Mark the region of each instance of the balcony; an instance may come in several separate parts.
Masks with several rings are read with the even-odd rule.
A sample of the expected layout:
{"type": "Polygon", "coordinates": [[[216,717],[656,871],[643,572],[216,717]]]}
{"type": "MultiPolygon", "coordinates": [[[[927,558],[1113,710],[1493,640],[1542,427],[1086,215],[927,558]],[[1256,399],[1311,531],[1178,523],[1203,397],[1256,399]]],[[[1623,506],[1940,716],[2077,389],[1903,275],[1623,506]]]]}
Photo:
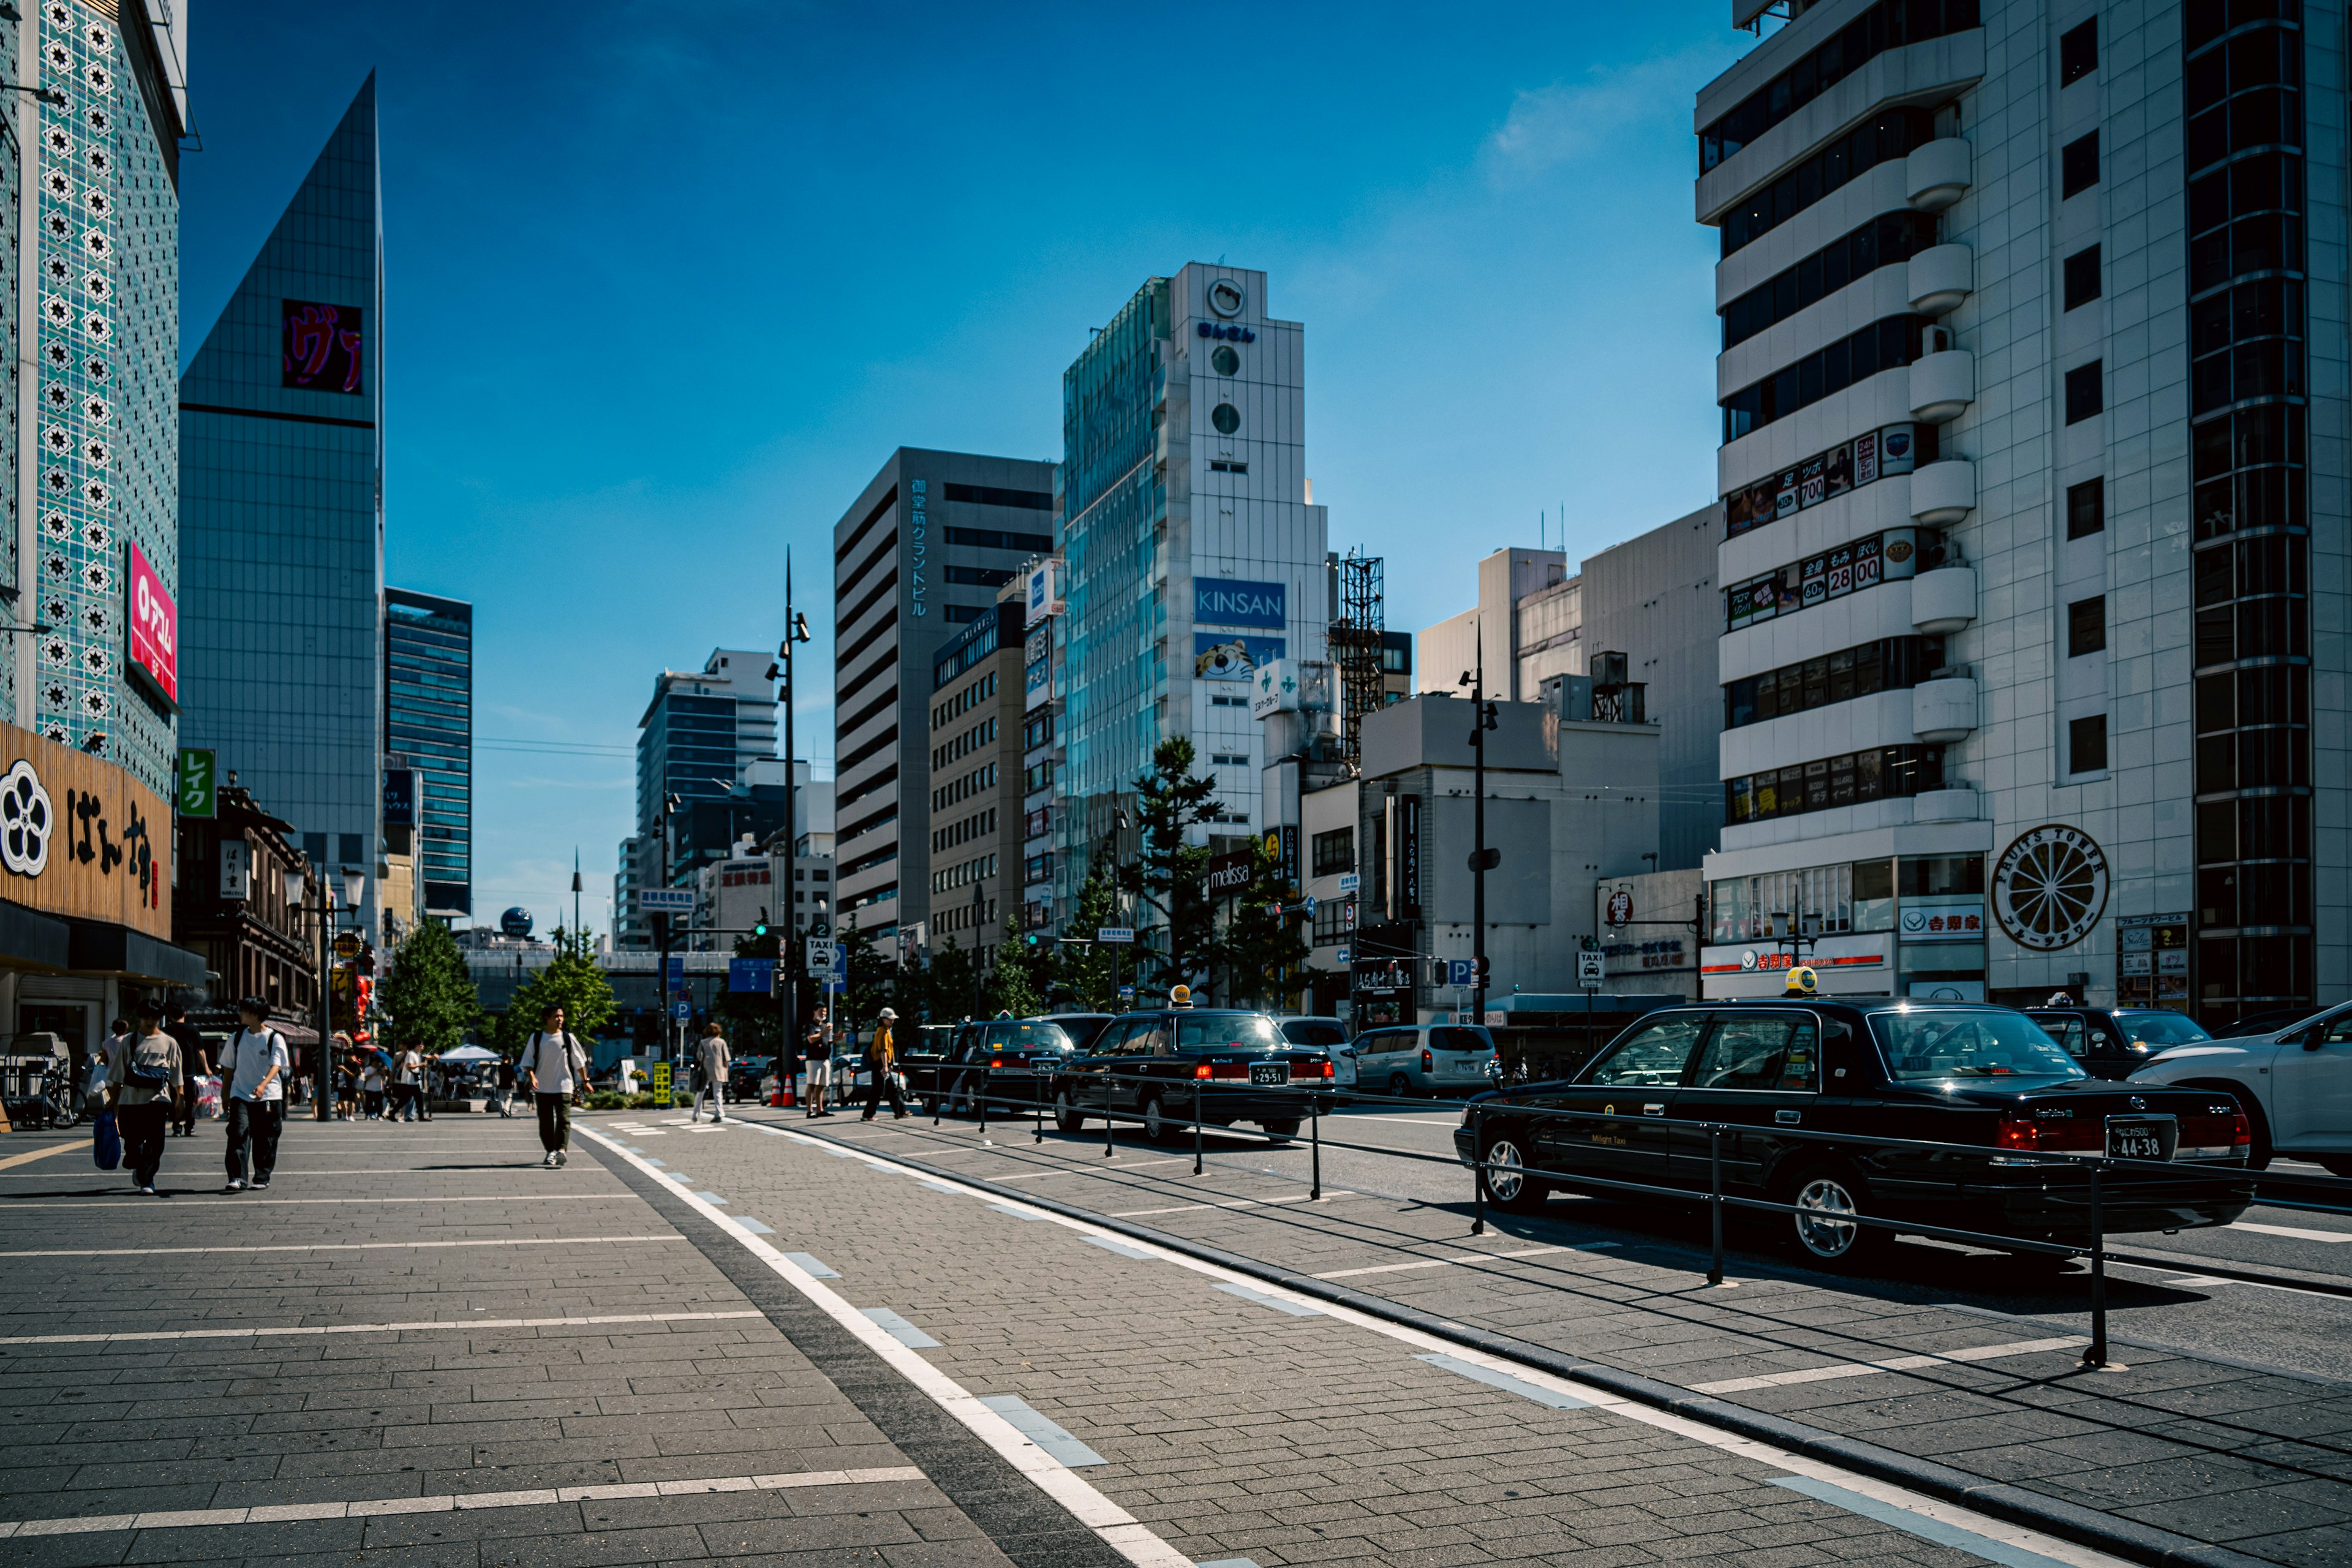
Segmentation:
{"type": "Polygon", "coordinates": [[[1932,316],[1942,316],[1957,307],[1973,292],[1973,254],[1968,246],[1958,244],[1934,246],[1912,257],[1907,264],[1909,301],[1915,310],[1932,316]]]}
{"type": "Polygon", "coordinates": [[[1951,458],[1930,463],[1915,470],[1911,483],[1910,512],[1915,521],[1924,524],[1941,525],[1960,522],[1977,505],[1976,481],[1973,464],[1966,459],[1951,458]]]}
{"type": "Polygon", "coordinates": [[[1948,349],[1928,353],[1912,364],[1909,371],[1911,412],[1916,419],[1939,425],[1956,416],[1974,402],[1975,387],[1973,354],[1966,350],[1948,349]]]}
{"type": "Polygon", "coordinates": [[[1916,823],[1960,822],[1978,820],[1979,814],[1977,791],[1963,784],[1938,790],[1923,792],[1913,797],[1913,820],[1916,823]]]}
{"type": "Polygon", "coordinates": [[[1969,188],[1973,174],[1970,146],[1963,138],[1948,137],[1928,142],[1909,154],[1906,162],[1906,195],[1910,205],[1924,211],[1939,212],[1957,203],[1969,188]]]}
{"type": "Polygon", "coordinates": [[[1939,636],[1963,629],[1977,617],[1978,578],[1972,566],[1943,566],[1915,576],[1910,589],[1914,628],[1921,634],[1939,636]]]}
{"type": "Polygon", "coordinates": [[[1979,692],[1972,673],[1947,674],[1920,682],[1913,690],[1913,731],[1919,740],[1927,742],[1949,742],[1964,739],[1978,727],[1979,692]]]}

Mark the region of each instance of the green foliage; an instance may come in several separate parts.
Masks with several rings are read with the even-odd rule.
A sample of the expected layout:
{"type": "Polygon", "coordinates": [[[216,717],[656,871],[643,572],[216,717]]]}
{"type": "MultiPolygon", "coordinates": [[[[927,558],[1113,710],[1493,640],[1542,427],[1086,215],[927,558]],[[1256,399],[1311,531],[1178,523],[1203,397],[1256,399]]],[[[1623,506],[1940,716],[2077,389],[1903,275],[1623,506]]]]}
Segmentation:
{"type": "Polygon", "coordinates": [[[1118,1012],[1117,988],[1118,974],[1133,979],[1125,956],[1113,947],[1090,942],[1096,931],[1120,922],[1118,898],[1108,858],[1098,858],[1077,893],[1074,912],[1065,923],[1066,931],[1087,942],[1061,948],[1056,958],[1056,980],[1072,1000],[1084,1010],[1118,1012]]]}
{"type": "Polygon", "coordinates": [[[1252,840],[1250,879],[1234,899],[1234,907],[1216,944],[1215,962],[1227,984],[1227,994],[1218,999],[1226,1005],[1264,1005],[1287,1011],[1297,989],[1295,973],[1311,953],[1296,917],[1275,915],[1275,906],[1289,902],[1292,896],[1278,851],[1262,838],[1252,840]]]}
{"type": "Polygon", "coordinates": [[[1214,781],[1192,774],[1195,752],[1189,738],[1175,735],[1161,741],[1155,750],[1152,769],[1137,779],[1137,825],[1140,846],[1137,858],[1118,868],[1117,885],[1160,916],[1157,950],[1138,945],[1133,954],[1139,972],[1149,965],[1152,981],[1161,987],[1197,980],[1214,953],[1213,908],[1202,889],[1210,858],[1207,847],[1188,842],[1191,829],[1207,821],[1214,804],[1214,781]]]}
{"type": "Polygon", "coordinates": [[[536,1029],[547,1005],[563,1006],[566,1030],[585,1042],[614,1016],[616,1009],[610,981],[591,954],[587,934],[569,935],[559,927],[552,936],[557,951],[550,966],[520,985],[508,1009],[496,1018],[491,1047],[508,1055],[518,1054],[536,1029]]]}
{"type": "Polygon", "coordinates": [[[429,920],[413,932],[395,952],[388,975],[376,994],[375,1004],[389,1018],[381,1027],[383,1037],[402,1045],[415,1045],[430,1055],[457,1047],[482,1016],[476,988],[463,956],[445,925],[429,920]]]}
{"type": "MultiPolygon", "coordinates": [[[[782,1034],[782,999],[767,993],[741,993],[722,989],[718,992],[711,1010],[721,1025],[734,1058],[776,1056],[782,1034]]],[[[734,942],[735,957],[777,959],[779,938],[773,927],[766,936],[741,936],[734,942]]]]}
{"type": "Polygon", "coordinates": [[[666,1109],[656,1095],[649,1093],[624,1095],[613,1090],[595,1090],[585,1097],[585,1109],[598,1110],[666,1109]]]}
{"type": "Polygon", "coordinates": [[[1051,955],[1043,948],[1030,949],[1023,941],[1017,919],[1008,916],[984,987],[987,1013],[1008,1012],[1017,1018],[1045,1012],[1052,966],[1051,955]]]}
{"type": "Polygon", "coordinates": [[[929,961],[910,972],[912,997],[898,1007],[901,1014],[943,1024],[973,1016],[982,1003],[972,951],[963,949],[952,933],[929,953],[929,961]]]}
{"type": "Polygon", "coordinates": [[[846,1019],[857,1021],[861,1026],[869,1026],[882,1005],[892,1005],[903,1015],[910,1010],[894,964],[877,951],[870,930],[845,918],[836,926],[837,942],[847,956],[846,1007],[837,1005],[834,1021],[838,1028],[846,1019]]]}

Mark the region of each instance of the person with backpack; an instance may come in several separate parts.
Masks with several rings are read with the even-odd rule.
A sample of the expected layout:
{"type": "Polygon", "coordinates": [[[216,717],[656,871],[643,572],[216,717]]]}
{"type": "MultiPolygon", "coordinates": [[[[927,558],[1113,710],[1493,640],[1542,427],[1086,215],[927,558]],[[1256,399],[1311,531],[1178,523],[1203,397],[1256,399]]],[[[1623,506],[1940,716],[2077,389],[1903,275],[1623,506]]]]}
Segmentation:
{"type": "Polygon", "coordinates": [[[180,1045],[184,1069],[183,1089],[175,1103],[174,1113],[169,1120],[171,1131],[183,1138],[194,1135],[197,1096],[196,1079],[210,1071],[202,1035],[187,1020],[185,1005],[175,998],[166,1004],[164,1030],[180,1045]]]}
{"type": "Polygon", "coordinates": [[[516,1065],[512,1059],[501,1057],[496,1068],[496,1103],[499,1113],[502,1118],[512,1119],[512,1103],[517,1079],[516,1065]]]}
{"type": "Polygon", "coordinates": [[[545,1167],[561,1167],[567,1163],[571,1106],[581,1103],[588,1080],[588,1062],[579,1042],[564,1029],[564,1009],[558,1004],[543,1008],[541,1028],[530,1036],[521,1054],[520,1068],[535,1099],[545,1167]]]}
{"type": "Polygon", "coordinates": [[[726,1076],[731,1066],[730,1051],[716,1019],[706,1022],[701,1038],[696,1043],[695,1055],[699,1082],[689,1121],[699,1121],[705,1099],[711,1102],[714,1121],[723,1122],[727,1120],[724,1113],[726,1076]]]}
{"type": "Polygon", "coordinates": [[[283,1121],[287,1080],[292,1069],[289,1050],[282,1035],[268,1026],[268,1005],[258,997],[247,997],[239,1003],[240,1025],[223,1049],[224,1106],[227,1120],[226,1192],[268,1188],[283,1121]]]}
{"type": "Polygon", "coordinates": [[[131,1169],[137,1192],[156,1196],[155,1182],[164,1152],[166,1134],[185,1076],[179,1043],[162,1028],[163,1010],[160,1003],[144,1000],[137,1009],[139,1034],[110,1066],[110,1082],[113,1092],[117,1122],[124,1146],[124,1163],[131,1169]]]}
{"type": "Polygon", "coordinates": [[[903,1103],[898,1074],[892,1028],[896,1016],[895,1010],[887,1006],[880,1009],[866,1053],[866,1064],[871,1074],[861,1121],[870,1121],[876,1119],[882,1095],[887,1091],[895,1119],[905,1120],[909,1115],[903,1103]]]}

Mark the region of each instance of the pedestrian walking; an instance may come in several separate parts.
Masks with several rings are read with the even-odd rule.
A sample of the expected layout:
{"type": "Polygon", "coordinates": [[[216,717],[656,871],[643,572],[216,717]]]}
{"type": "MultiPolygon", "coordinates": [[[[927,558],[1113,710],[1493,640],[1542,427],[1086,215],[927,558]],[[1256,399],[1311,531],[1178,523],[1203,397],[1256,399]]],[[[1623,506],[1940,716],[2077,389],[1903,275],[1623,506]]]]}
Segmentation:
{"type": "Polygon", "coordinates": [[[195,1079],[209,1073],[208,1053],[202,1035],[188,1023],[184,1005],[174,999],[166,1004],[165,1031],[180,1045],[184,1069],[183,1087],[174,1103],[172,1130],[184,1138],[194,1134],[197,1091],[195,1079]]]}
{"type": "Polygon", "coordinates": [[[402,1048],[394,1058],[395,1089],[391,1118],[394,1121],[416,1120],[421,1092],[422,1058],[412,1045],[402,1048]]]}
{"type": "Polygon", "coordinates": [[[542,1011],[541,1028],[529,1038],[520,1065],[535,1100],[545,1167],[561,1167],[567,1163],[571,1106],[580,1103],[588,1079],[589,1064],[577,1040],[564,1029],[564,1009],[551,1005],[542,1011]]]}
{"type": "Polygon", "coordinates": [[[833,1029],[826,1008],[820,1006],[815,1009],[804,1043],[806,1081],[807,1118],[832,1115],[826,1105],[827,1094],[832,1083],[833,1029]]]}
{"type": "Polygon", "coordinates": [[[727,1075],[732,1063],[730,1049],[716,1019],[704,1024],[702,1036],[695,1047],[696,1064],[700,1082],[690,1116],[690,1121],[699,1121],[706,1099],[711,1103],[714,1121],[724,1122],[725,1089],[727,1075]]]}
{"type": "Polygon", "coordinates": [[[128,1047],[117,1053],[109,1071],[118,1125],[124,1145],[124,1163],[131,1169],[137,1192],[155,1196],[155,1182],[164,1152],[166,1133],[184,1077],[179,1042],[163,1030],[162,1004],[143,1001],[138,1008],[139,1032],[128,1047]]]}
{"type": "Polygon", "coordinates": [[[365,1119],[379,1120],[384,1117],[385,1098],[383,1075],[373,1053],[362,1058],[359,1081],[362,1095],[362,1115],[365,1119]]]}
{"type": "Polygon", "coordinates": [[[512,1101],[516,1085],[516,1068],[512,1058],[501,1058],[497,1066],[496,1074],[497,1094],[496,1100],[498,1111],[502,1118],[512,1119],[512,1101]]]}
{"type": "Polygon", "coordinates": [[[227,1116],[226,1192],[269,1187],[286,1104],[286,1082],[291,1072],[291,1058],[284,1036],[268,1026],[268,1008],[262,999],[248,996],[239,1004],[240,1026],[224,1047],[222,1061],[224,1110],[227,1116]]]}
{"type": "Polygon", "coordinates": [[[86,1066],[83,1088],[86,1112],[93,1118],[106,1108],[106,1099],[110,1079],[110,1064],[127,1051],[134,1037],[128,1022],[118,1017],[111,1024],[108,1038],[90,1054],[86,1066]]]}
{"type": "Polygon", "coordinates": [[[896,1019],[895,1010],[886,1006],[880,1010],[866,1056],[870,1077],[862,1121],[874,1121],[882,1096],[887,1093],[896,1119],[906,1119],[909,1114],[904,1106],[897,1075],[892,1026],[896,1019]]]}
{"type": "Polygon", "coordinates": [[[339,1035],[334,1041],[322,1054],[330,1064],[334,1078],[338,1120],[348,1121],[356,1118],[360,1103],[359,1067],[339,1035]]]}

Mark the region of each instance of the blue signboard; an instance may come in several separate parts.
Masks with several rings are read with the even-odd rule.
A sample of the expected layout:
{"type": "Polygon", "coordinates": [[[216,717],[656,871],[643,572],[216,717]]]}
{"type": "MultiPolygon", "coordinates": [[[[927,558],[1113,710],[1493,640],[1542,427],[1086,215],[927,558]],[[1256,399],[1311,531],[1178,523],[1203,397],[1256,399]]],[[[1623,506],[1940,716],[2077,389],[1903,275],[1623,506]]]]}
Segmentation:
{"type": "Polygon", "coordinates": [[[1196,631],[1194,635],[1194,676],[1199,679],[1240,681],[1251,680],[1265,664],[1286,657],[1286,642],[1283,638],[1196,631]]]}
{"type": "Polygon", "coordinates": [[[1446,977],[1444,984],[1451,986],[1467,987],[1473,984],[1474,961],[1465,959],[1450,959],[1444,961],[1446,967],[1446,977]]]}
{"type": "Polygon", "coordinates": [[[1193,619],[1200,624],[1284,630],[1286,626],[1286,583],[1195,578],[1193,619]]]}
{"type": "Polygon", "coordinates": [[[384,772],[382,821],[384,826],[414,826],[416,823],[416,771],[410,768],[391,768],[384,772]]]}
{"type": "Polygon", "coordinates": [[[729,972],[729,990],[732,993],[771,994],[773,989],[773,973],[776,961],[772,958],[730,958],[729,972]]]}

